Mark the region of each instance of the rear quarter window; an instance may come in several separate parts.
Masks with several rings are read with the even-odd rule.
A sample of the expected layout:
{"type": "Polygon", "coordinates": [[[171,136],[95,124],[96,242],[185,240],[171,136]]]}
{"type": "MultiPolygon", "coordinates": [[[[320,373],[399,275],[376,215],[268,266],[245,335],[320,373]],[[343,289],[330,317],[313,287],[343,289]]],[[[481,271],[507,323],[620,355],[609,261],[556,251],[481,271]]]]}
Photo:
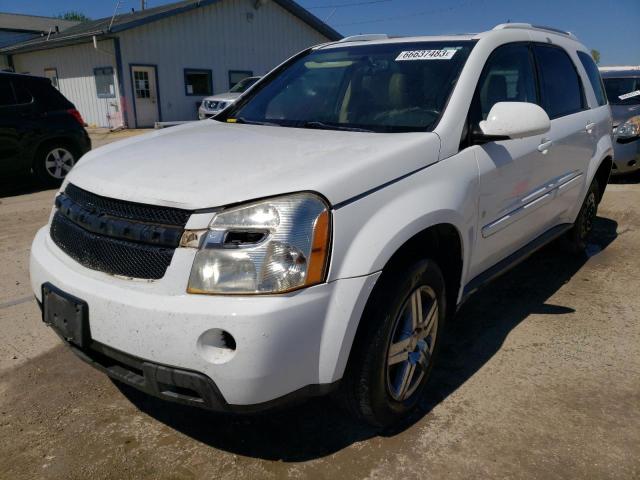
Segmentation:
{"type": "Polygon", "coordinates": [[[39,105],[46,111],[63,110],[73,108],[73,104],[66,99],[48,80],[32,80],[27,86],[32,93],[39,105]]]}
{"type": "Polygon", "coordinates": [[[16,104],[21,105],[29,104],[33,102],[33,96],[28,88],[25,86],[23,81],[19,81],[14,78],[12,82],[16,99],[16,104]]]}
{"type": "Polygon", "coordinates": [[[591,85],[593,89],[599,106],[607,105],[607,99],[603,83],[597,67],[591,56],[584,52],[576,52],[581,62],[587,73],[591,85]]]}

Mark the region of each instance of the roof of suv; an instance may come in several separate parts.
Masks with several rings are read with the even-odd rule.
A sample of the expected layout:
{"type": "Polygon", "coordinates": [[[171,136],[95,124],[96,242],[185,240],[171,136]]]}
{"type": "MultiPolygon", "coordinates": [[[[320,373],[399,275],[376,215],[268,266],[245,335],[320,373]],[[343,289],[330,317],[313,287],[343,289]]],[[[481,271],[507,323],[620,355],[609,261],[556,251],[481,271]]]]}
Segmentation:
{"type": "Polygon", "coordinates": [[[48,78],[40,76],[29,74],[23,73],[19,73],[8,71],[0,71],[0,76],[9,76],[15,78],[20,78],[36,80],[45,80],[49,82],[51,81],[48,78]]]}
{"type": "Polygon", "coordinates": [[[630,66],[626,67],[601,67],[600,71],[602,78],[617,78],[636,77],[640,77],[640,66],[630,66]]]}
{"type": "Polygon", "coordinates": [[[350,43],[356,44],[385,43],[405,43],[427,41],[455,41],[478,40],[489,36],[496,35],[499,31],[510,30],[521,30],[543,32],[551,36],[565,40],[579,41],[575,35],[569,32],[561,30],[551,27],[539,26],[526,23],[507,23],[497,25],[491,30],[478,33],[466,33],[431,36],[391,36],[384,34],[373,34],[355,35],[346,37],[341,40],[323,45],[324,46],[335,46],[350,43]]]}

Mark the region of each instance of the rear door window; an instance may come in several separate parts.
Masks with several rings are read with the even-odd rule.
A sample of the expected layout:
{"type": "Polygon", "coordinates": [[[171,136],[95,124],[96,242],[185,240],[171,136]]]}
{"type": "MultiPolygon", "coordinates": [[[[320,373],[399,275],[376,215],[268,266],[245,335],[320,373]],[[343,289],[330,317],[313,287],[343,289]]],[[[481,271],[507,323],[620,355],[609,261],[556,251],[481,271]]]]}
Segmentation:
{"type": "Polygon", "coordinates": [[[533,49],[535,54],[540,83],[542,106],[550,117],[552,119],[578,112],[584,109],[585,103],[581,83],[575,67],[569,55],[560,47],[544,45],[534,45],[533,49]]]}
{"type": "Polygon", "coordinates": [[[4,107],[13,105],[16,103],[15,98],[11,84],[8,78],[4,77],[0,77],[0,107],[4,107]]]}
{"type": "Polygon", "coordinates": [[[579,51],[577,54],[581,62],[587,73],[590,82],[593,89],[599,106],[607,105],[607,99],[601,77],[597,67],[591,56],[584,52],[579,51]]]}

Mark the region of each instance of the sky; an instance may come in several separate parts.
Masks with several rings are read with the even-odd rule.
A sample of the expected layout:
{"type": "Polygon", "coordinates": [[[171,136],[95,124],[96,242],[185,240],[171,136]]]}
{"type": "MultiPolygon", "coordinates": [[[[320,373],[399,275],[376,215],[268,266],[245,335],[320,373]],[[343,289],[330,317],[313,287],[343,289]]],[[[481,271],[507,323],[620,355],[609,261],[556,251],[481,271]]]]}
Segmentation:
{"type": "MultiPolygon", "coordinates": [[[[362,33],[384,33],[396,35],[435,34],[477,32],[489,29],[497,24],[511,21],[551,26],[573,32],[589,48],[598,50],[601,54],[600,65],[640,65],[640,0],[443,0],[437,1],[415,0],[298,0],[299,3],[342,34],[347,35],[362,33]]],[[[92,18],[112,16],[117,0],[0,0],[0,12],[9,12],[48,16],[54,16],[70,10],[77,10],[92,18]]],[[[140,0],[122,0],[119,13],[140,8],[140,0]]],[[[147,0],[147,6],[151,7],[171,2],[167,0],[147,0]]]]}

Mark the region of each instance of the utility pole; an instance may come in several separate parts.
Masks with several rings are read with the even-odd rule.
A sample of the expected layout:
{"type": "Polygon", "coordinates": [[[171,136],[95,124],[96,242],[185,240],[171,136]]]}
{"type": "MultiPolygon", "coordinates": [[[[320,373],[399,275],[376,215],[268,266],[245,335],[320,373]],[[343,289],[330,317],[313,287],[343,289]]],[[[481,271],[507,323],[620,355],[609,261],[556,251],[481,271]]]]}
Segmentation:
{"type": "Polygon", "coordinates": [[[141,0],[140,2],[141,6],[141,10],[144,10],[145,8],[145,2],[146,4],[145,0],[141,0]]]}

